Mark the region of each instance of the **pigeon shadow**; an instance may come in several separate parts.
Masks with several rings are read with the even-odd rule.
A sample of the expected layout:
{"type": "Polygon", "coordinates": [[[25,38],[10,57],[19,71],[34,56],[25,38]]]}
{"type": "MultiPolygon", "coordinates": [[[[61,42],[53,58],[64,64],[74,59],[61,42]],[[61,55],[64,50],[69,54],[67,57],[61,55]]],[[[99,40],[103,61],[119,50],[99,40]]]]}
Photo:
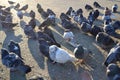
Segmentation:
{"type": "Polygon", "coordinates": [[[12,72],[10,70],[10,80],[27,80],[26,77],[26,75],[18,71],[12,72]]]}
{"type": "Polygon", "coordinates": [[[33,39],[28,39],[28,47],[30,51],[30,52],[38,64],[41,69],[44,69],[45,67],[44,62],[45,58],[44,57],[40,51],[39,48],[38,41],[32,40],[33,39]]]}
{"type": "Polygon", "coordinates": [[[38,19],[34,19],[36,20],[36,25],[39,26],[41,24],[39,20],[38,19]]]}
{"type": "MultiPolygon", "coordinates": [[[[72,80],[80,80],[80,77],[78,71],[77,71],[75,66],[72,62],[64,63],[66,64],[61,64],[57,63],[53,64],[48,61],[47,60],[48,71],[49,77],[50,75],[51,80],[61,80],[61,76],[63,80],[68,80],[66,79],[72,80]],[[73,74],[74,74],[74,75],[73,76],[73,74]],[[76,78],[77,76],[77,79],[76,78]]],[[[79,71],[81,72],[82,70],[80,67],[79,71]]]]}
{"type": "Polygon", "coordinates": [[[117,11],[118,14],[120,14],[120,11],[117,11]]]}
{"type": "Polygon", "coordinates": [[[111,1],[120,2],[119,0],[108,0],[111,1]]]}
{"type": "Polygon", "coordinates": [[[23,20],[21,20],[20,22],[20,26],[23,30],[24,27],[27,23],[23,20]]]}
{"type": "Polygon", "coordinates": [[[29,13],[27,11],[26,13],[25,11],[24,16],[30,17],[29,13]]]}
{"type": "Polygon", "coordinates": [[[24,40],[20,39],[24,36],[20,35],[16,36],[14,30],[4,29],[2,30],[4,31],[6,36],[3,42],[2,47],[7,48],[7,46],[10,41],[10,40],[14,40],[14,41],[19,43],[24,40]]]}
{"type": "Polygon", "coordinates": [[[97,8],[103,10],[106,8],[103,7],[99,7],[101,8],[97,8]]]}
{"type": "Polygon", "coordinates": [[[103,16],[105,14],[101,13],[100,12],[99,16],[103,16]]]}

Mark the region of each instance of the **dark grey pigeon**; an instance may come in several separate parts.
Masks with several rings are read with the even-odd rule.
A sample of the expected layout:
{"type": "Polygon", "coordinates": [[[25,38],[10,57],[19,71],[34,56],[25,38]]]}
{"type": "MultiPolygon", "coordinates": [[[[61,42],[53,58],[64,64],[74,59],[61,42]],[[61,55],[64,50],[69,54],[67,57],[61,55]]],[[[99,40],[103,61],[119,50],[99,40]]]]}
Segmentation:
{"type": "Polygon", "coordinates": [[[112,63],[108,65],[107,70],[107,76],[109,80],[115,80],[113,79],[114,77],[114,76],[120,73],[120,69],[118,65],[113,63],[112,63]]]}
{"type": "Polygon", "coordinates": [[[8,45],[8,48],[9,52],[12,52],[16,54],[22,59],[23,59],[21,55],[21,52],[20,47],[18,43],[12,40],[11,39],[8,45]]]}
{"type": "Polygon", "coordinates": [[[99,32],[96,37],[96,42],[98,42],[101,46],[103,48],[109,48],[113,47],[116,43],[116,41],[115,41],[107,34],[103,32],[99,32]]]}
{"type": "Polygon", "coordinates": [[[93,10],[93,9],[90,5],[86,4],[85,7],[85,9],[89,11],[89,10],[93,10]]]}
{"type": "Polygon", "coordinates": [[[97,2],[95,1],[93,4],[93,6],[97,8],[101,8],[101,5],[97,2]]]}
{"type": "Polygon", "coordinates": [[[117,63],[115,62],[120,61],[120,46],[116,45],[116,46],[112,48],[107,56],[106,61],[105,59],[104,65],[107,66],[111,63],[117,63]]]}

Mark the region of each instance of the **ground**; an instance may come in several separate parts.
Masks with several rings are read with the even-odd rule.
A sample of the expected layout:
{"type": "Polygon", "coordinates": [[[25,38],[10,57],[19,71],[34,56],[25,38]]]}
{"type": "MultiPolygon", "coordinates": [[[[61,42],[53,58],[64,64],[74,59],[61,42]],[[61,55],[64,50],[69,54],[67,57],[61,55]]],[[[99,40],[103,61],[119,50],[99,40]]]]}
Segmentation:
{"type": "MultiPolygon", "coordinates": [[[[58,19],[57,21],[59,21],[59,16],[61,12],[66,12],[71,5],[75,10],[82,8],[84,12],[84,16],[88,17],[87,16],[89,12],[84,9],[85,4],[88,4],[92,5],[95,0],[12,0],[13,1],[20,4],[22,6],[26,4],[29,4],[29,8],[26,12],[23,21],[21,21],[17,18],[16,13],[17,12],[13,9],[12,8],[13,18],[14,22],[16,22],[20,24],[13,29],[15,30],[11,30],[4,28],[3,29],[1,25],[0,28],[0,49],[3,47],[7,47],[8,42],[12,39],[19,43],[21,48],[22,55],[25,63],[33,67],[31,72],[25,75],[19,72],[10,72],[9,69],[8,69],[0,63],[0,80],[28,80],[31,76],[38,75],[42,76],[46,80],[81,80],[81,78],[80,74],[85,71],[89,71],[91,75],[92,75],[94,80],[107,80],[106,73],[106,67],[102,65],[106,57],[107,53],[108,52],[104,50],[95,42],[95,38],[89,35],[87,35],[82,32],[78,30],[74,30],[75,37],[78,43],[82,44],[85,47],[91,50],[92,52],[92,54],[87,58],[86,63],[87,64],[83,65],[75,66],[74,63],[66,63],[65,65],[55,64],[54,65],[47,60],[47,59],[43,57],[38,48],[38,41],[36,40],[32,40],[27,38],[24,33],[22,27],[21,29],[20,22],[21,24],[24,20],[27,24],[30,19],[28,13],[32,10],[36,12],[36,18],[37,26],[44,20],[38,12],[36,7],[37,3],[41,4],[42,8],[45,10],[48,8],[52,9],[56,14],[58,19]]],[[[73,54],[74,47],[73,47],[66,43],[65,42],[62,37],[63,33],[63,29],[59,23],[57,23],[57,26],[51,27],[50,27],[53,31],[55,37],[59,44],[60,43],[63,46],[61,47],[65,49],[71,54],[73,54]]],[[[118,0],[96,0],[98,2],[104,7],[108,6],[111,10],[111,6],[116,3],[116,4],[120,4],[120,1],[118,0]]],[[[0,3],[1,5],[10,6],[7,1],[8,0],[0,0],[0,3]]],[[[102,26],[100,20],[101,20],[101,16],[100,15],[99,20],[96,21],[95,24],[102,26]]],[[[118,16],[117,17],[117,19],[120,19],[120,12],[114,15],[118,16]]],[[[103,10],[101,9],[100,8],[101,15],[103,14],[103,10]]],[[[38,27],[36,27],[36,32],[38,29],[38,27]]],[[[117,11],[120,11],[120,7],[119,10],[117,11]]]]}

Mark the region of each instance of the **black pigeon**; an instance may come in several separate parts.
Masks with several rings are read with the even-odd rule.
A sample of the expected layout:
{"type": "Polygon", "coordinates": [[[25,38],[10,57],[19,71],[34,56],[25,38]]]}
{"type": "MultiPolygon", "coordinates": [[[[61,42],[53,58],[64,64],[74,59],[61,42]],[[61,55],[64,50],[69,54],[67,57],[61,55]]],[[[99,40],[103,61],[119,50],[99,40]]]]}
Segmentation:
{"type": "Polygon", "coordinates": [[[47,9],[47,14],[51,14],[56,15],[51,9],[47,9]]]}
{"type": "Polygon", "coordinates": [[[37,38],[35,32],[31,26],[29,25],[25,25],[24,30],[25,35],[26,34],[28,38],[35,39],[37,38]]]}
{"type": "Polygon", "coordinates": [[[62,19],[71,20],[71,18],[67,15],[65,13],[61,13],[60,17],[61,21],[62,19]]]}
{"type": "Polygon", "coordinates": [[[101,27],[94,25],[93,25],[91,30],[90,31],[91,34],[96,37],[96,36],[99,32],[103,32],[103,29],[101,27]]]}
{"type": "Polygon", "coordinates": [[[99,32],[96,36],[96,41],[104,48],[110,48],[116,44],[116,42],[107,34],[103,32],[99,32]]]}
{"type": "Polygon", "coordinates": [[[37,8],[41,8],[41,6],[38,2],[37,7],[37,8]]]}
{"type": "Polygon", "coordinates": [[[89,23],[85,22],[82,22],[80,29],[84,32],[86,33],[90,32],[90,31],[92,27],[89,23]]]}
{"type": "Polygon", "coordinates": [[[45,20],[39,25],[39,29],[41,29],[43,27],[52,25],[51,24],[51,20],[49,18],[45,20]]]}
{"type": "Polygon", "coordinates": [[[85,7],[85,9],[89,11],[89,10],[93,10],[93,9],[90,5],[86,4],[85,7]]]}
{"type": "Polygon", "coordinates": [[[115,75],[120,73],[120,69],[118,65],[113,63],[112,63],[108,65],[107,70],[107,74],[108,78],[115,76],[115,75]]]}
{"type": "Polygon", "coordinates": [[[29,14],[31,18],[35,18],[35,13],[32,9],[29,14]]]}
{"type": "Polygon", "coordinates": [[[102,6],[97,2],[95,1],[93,4],[94,7],[99,8],[102,6]]]}
{"type": "Polygon", "coordinates": [[[80,45],[74,49],[74,53],[76,58],[81,59],[85,58],[84,57],[84,53],[85,55],[83,46],[80,45]]]}
{"type": "Polygon", "coordinates": [[[40,4],[38,2],[37,6],[38,12],[41,13],[44,11],[40,4]]]}
{"type": "Polygon", "coordinates": [[[18,43],[12,40],[11,40],[8,45],[8,49],[9,51],[14,53],[20,57],[22,60],[23,58],[21,56],[21,52],[20,47],[18,43]]]}
{"type": "Polygon", "coordinates": [[[3,48],[1,50],[1,58],[4,59],[5,57],[9,55],[9,53],[7,49],[3,48]]]}
{"type": "Polygon", "coordinates": [[[36,21],[33,17],[29,22],[29,25],[34,29],[36,26],[36,21]]]}
{"type": "Polygon", "coordinates": [[[70,6],[68,10],[66,13],[66,15],[69,15],[70,17],[70,15],[73,10],[72,6],[71,8],[70,6]]]}
{"type": "Polygon", "coordinates": [[[76,11],[76,12],[78,15],[83,13],[83,10],[81,8],[76,11]]]}
{"type": "Polygon", "coordinates": [[[51,61],[53,60],[50,59],[49,52],[49,46],[50,46],[49,42],[48,42],[42,38],[40,39],[39,40],[39,48],[41,53],[51,61]]]}
{"type": "Polygon", "coordinates": [[[62,46],[58,43],[57,42],[54,37],[54,34],[53,34],[51,29],[47,27],[44,27],[44,28],[43,32],[49,35],[55,42],[54,44],[58,46],[59,47],[60,47],[62,46]]]}

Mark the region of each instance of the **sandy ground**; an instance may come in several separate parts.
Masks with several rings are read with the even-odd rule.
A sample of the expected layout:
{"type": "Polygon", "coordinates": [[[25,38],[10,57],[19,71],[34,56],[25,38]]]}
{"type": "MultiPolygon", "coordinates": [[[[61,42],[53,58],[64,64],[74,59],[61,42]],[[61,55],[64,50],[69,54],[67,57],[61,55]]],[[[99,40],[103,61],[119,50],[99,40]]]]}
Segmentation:
{"type": "MultiPolygon", "coordinates": [[[[13,9],[12,8],[13,18],[14,22],[18,22],[19,24],[19,25],[14,28],[14,30],[4,29],[0,24],[0,48],[4,47],[6,48],[9,41],[12,39],[16,41],[20,44],[22,55],[24,59],[25,63],[31,66],[34,66],[29,74],[25,75],[19,72],[10,72],[9,69],[8,69],[0,63],[0,80],[28,80],[31,76],[38,75],[42,76],[46,80],[81,80],[81,78],[80,74],[84,71],[89,71],[93,77],[94,80],[107,80],[106,74],[105,73],[106,69],[105,66],[101,66],[104,61],[107,54],[107,52],[101,48],[99,46],[95,41],[95,38],[91,36],[89,36],[85,34],[80,31],[76,30],[74,32],[77,42],[81,44],[92,51],[93,53],[87,58],[86,63],[87,64],[83,65],[76,66],[72,63],[67,63],[64,65],[54,64],[56,65],[51,64],[47,59],[43,57],[38,48],[38,43],[37,41],[26,38],[25,34],[23,33],[23,29],[20,27],[20,21],[17,17],[16,15],[16,11],[13,9]]],[[[46,10],[48,8],[52,9],[56,14],[59,19],[60,12],[66,12],[69,7],[72,6],[76,11],[78,8],[82,8],[84,12],[84,16],[85,14],[86,18],[89,12],[85,10],[84,9],[85,3],[93,5],[94,0],[11,0],[22,5],[29,4],[29,8],[25,14],[23,21],[24,20],[27,24],[30,19],[28,13],[30,10],[34,10],[36,13],[36,19],[37,25],[41,25],[40,24],[43,20],[39,13],[38,14],[36,6],[38,2],[39,3],[40,3],[42,7],[46,10]]],[[[62,47],[72,54],[74,48],[65,42],[62,37],[63,33],[63,30],[59,24],[56,26],[50,28],[52,29],[56,39],[62,46],[62,47]]],[[[120,4],[120,1],[118,0],[112,0],[114,1],[108,0],[95,0],[97,1],[104,7],[108,6],[107,7],[111,8],[112,5],[116,3],[116,4],[120,4]]],[[[1,5],[10,6],[7,2],[7,0],[0,0],[0,3],[1,5]]],[[[115,14],[120,21],[120,12],[119,13],[115,14]]],[[[101,25],[98,19],[95,24],[97,23],[97,25],[101,25]]],[[[102,11],[104,10],[100,9],[101,14],[104,12],[102,11]]],[[[98,18],[101,19],[101,16],[98,18]]],[[[36,26],[36,30],[38,29],[36,26]]],[[[120,10],[120,8],[119,7],[119,12],[120,10]]]]}

